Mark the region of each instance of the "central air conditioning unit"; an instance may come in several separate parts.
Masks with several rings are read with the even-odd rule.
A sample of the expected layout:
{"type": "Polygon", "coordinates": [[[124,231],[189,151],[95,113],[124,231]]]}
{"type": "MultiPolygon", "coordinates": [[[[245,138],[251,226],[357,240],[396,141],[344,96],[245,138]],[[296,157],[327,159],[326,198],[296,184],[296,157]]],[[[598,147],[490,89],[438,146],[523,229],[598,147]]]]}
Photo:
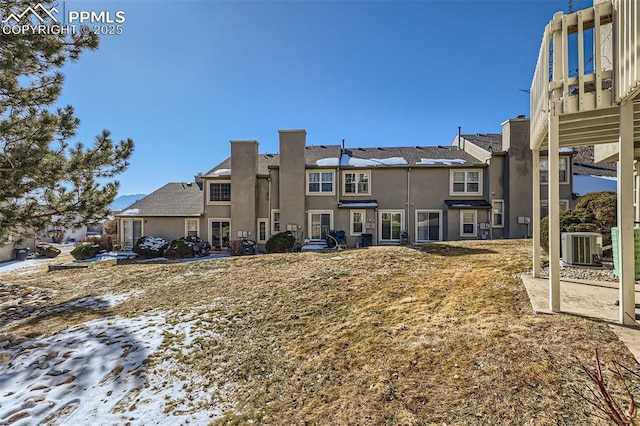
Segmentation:
{"type": "Polygon", "coordinates": [[[562,252],[562,261],[568,265],[593,266],[601,266],[602,246],[602,235],[598,233],[588,232],[566,232],[561,234],[562,252]]]}

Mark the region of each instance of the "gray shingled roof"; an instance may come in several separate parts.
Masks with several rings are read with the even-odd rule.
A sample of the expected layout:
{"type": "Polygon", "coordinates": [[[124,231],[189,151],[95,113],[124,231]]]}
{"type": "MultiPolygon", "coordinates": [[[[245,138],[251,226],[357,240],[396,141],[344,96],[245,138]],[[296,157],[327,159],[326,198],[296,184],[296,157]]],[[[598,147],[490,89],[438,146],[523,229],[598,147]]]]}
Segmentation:
{"type": "Polygon", "coordinates": [[[188,217],[199,216],[203,214],[203,196],[201,186],[196,183],[168,183],[154,192],[139,200],[118,214],[118,216],[163,216],[188,217]]]}
{"type": "Polygon", "coordinates": [[[461,137],[484,149],[488,151],[493,151],[497,152],[502,151],[502,134],[478,134],[465,134],[461,135],[461,137]]]}
{"type": "MultiPolygon", "coordinates": [[[[464,160],[464,163],[422,165],[424,166],[445,165],[449,167],[477,165],[485,165],[480,160],[454,146],[415,146],[413,147],[385,147],[347,148],[351,153],[353,159],[384,159],[394,157],[403,157],[407,162],[407,166],[415,167],[424,159],[455,160],[464,160]]],[[[339,159],[341,155],[341,145],[320,145],[318,146],[306,146],[305,151],[305,161],[307,166],[318,166],[317,161],[332,158],[339,159]]],[[[260,154],[258,160],[258,174],[263,175],[268,174],[268,168],[272,166],[279,166],[279,154],[260,154]]],[[[229,157],[204,174],[203,177],[216,177],[215,170],[231,169],[231,158],[229,157]]]]}
{"type": "MultiPolygon", "coordinates": [[[[258,163],[258,175],[268,175],[268,167],[274,165],[279,165],[279,154],[259,154],[258,163]]],[[[231,169],[231,157],[229,157],[204,174],[203,177],[216,177],[214,172],[221,169],[231,169]]]]}
{"type": "Polygon", "coordinates": [[[447,167],[454,166],[463,167],[473,165],[484,165],[484,163],[475,157],[461,150],[454,146],[415,146],[413,147],[388,147],[366,148],[349,148],[352,154],[352,158],[370,159],[374,158],[381,159],[395,157],[402,157],[408,162],[407,166],[415,167],[423,159],[464,160],[462,164],[447,164],[447,167]]]}
{"type": "Polygon", "coordinates": [[[609,163],[594,163],[594,149],[592,145],[588,146],[580,146],[573,149],[577,152],[573,158],[573,174],[596,176],[613,177],[617,177],[617,168],[615,162],[609,163]]]}

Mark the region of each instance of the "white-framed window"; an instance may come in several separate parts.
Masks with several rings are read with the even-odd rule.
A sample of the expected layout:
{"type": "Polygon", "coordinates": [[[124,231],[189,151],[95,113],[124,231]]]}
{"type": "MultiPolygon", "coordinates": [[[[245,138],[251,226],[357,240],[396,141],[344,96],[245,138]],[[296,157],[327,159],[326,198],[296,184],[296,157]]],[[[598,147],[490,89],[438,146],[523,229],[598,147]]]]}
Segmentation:
{"type": "Polygon", "coordinates": [[[208,219],[209,227],[210,243],[213,248],[217,248],[216,247],[224,249],[227,245],[230,239],[230,218],[212,218],[208,219]]]}
{"type": "Polygon", "coordinates": [[[492,228],[504,228],[504,200],[492,200],[492,228]]]}
{"type": "Polygon", "coordinates": [[[460,210],[460,235],[463,237],[477,237],[477,210],[460,210]]]}
{"type": "MultiPolygon", "coordinates": [[[[559,182],[562,184],[569,184],[568,162],[568,158],[562,156],[559,160],[559,182]]],[[[548,158],[540,158],[540,183],[548,183],[549,176],[548,175],[548,171],[549,163],[548,158]]]]}
{"type": "Polygon", "coordinates": [[[264,218],[260,218],[258,219],[257,220],[257,243],[265,243],[268,239],[269,234],[268,233],[268,219],[264,218]]]}
{"type": "Polygon", "coordinates": [[[442,210],[416,210],[416,225],[415,233],[417,242],[442,241],[442,210]]]}
{"type": "Polygon", "coordinates": [[[309,210],[308,213],[309,238],[313,240],[323,240],[327,238],[329,231],[333,229],[333,211],[329,210],[309,210]]]}
{"type": "Polygon", "coordinates": [[[477,195],[481,194],[482,188],[482,170],[451,170],[450,177],[451,184],[450,191],[450,195],[477,195]]]}
{"type": "Polygon", "coordinates": [[[350,210],[350,236],[359,236],[365,232],[366,214],[366,210],[350,210]]]}
{"type": "Polygon", "coordinates": [[[207,204],[229,204],[231,200],[231,181],[214,181],[216,182],[211,182],[207,185],[208,193],[207,204]]]}
{"type": "Polygon", "coordinates": [[[329,195],[334,194],[334,171],[330,170],[320,170],[318,171],[307,171],[307,195],[329,195]]]}
{"type": "Polygon", "coordinates": [[[196,218],[186,218],[185,221],[185,236],[188,237],[194,236],[195,237],[199,237],[200,231],[199,233],[199,228],[200,220],[196,218]]]}
{"type": "MultiPolygon", "coordinates": [[[[540,217],[543,218],[549,215],[548,203],[548,200],[544,199],[540,201],[540,210],[541,208],[540,217]]],[[[564,199],[560,199],[560,211],[570,210],[569,209],[569,200],[564,199]]]]}
{"type": "Polygon", "coordinates": [[[277,234],[277,233],[281,232],[280,225],[280,211],[277,209],[273,209],[271,212],[271,230],[273,234],[277,234]]]}
{"type": "Polygon", "coordinates": [[[129,248],[134,246],[138,239],[144,235],[144,221],[142,218],[136,219],[123,218],[121,221],[121,228],[122,232],[121,237],[121,243],[125,246],[129,248]]]}
{"type": "Polygon", "coordinates": [[[404,226],[404,210],[381,210],[379,213],[379,242],[399,242],[401,238],[401,233],[404,226]]]}
{"type": "Polygon", "coordinates": [[[370,171],[343,171],[343,195],[371,195],[370,178],[370,171]]]}

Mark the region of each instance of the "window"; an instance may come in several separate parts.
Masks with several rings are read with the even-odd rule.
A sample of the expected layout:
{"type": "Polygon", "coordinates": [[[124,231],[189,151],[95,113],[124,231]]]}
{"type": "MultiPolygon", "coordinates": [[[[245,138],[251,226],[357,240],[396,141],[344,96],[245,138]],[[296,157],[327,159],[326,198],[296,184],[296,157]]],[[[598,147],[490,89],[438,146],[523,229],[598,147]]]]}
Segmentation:
{"type": "Polygon", "coordinates": [[[344,184],[343,189],[343,193],[346,195],[370,195],[370,172],[366,171],[362,172],[361,171],[357,172],[343,172],[343,180],[344,184]]]}
{"type": "MultiPolygon", "coordinates": [[[[540,211],[541,218],[547,217],[549,213],[548,208],[548,200],[544,199],[545,200],[541,200],[540,204],[541,212],[540,211]]],[[[567,200],[560,200],[560,211],[570,210],[569,209],[569,201],[567,200]]]]}
{"type": "MultiPolygon", "coordinates": [[[[559,158],[559,179],[560,183],[569,183],[568,178],[568,168],[567,166],[568,162],[568,158],[559,158]]],[[[549,165],[548,158],[540,158],[540,183],[548,183],[548,169],[549,165]]]]}
{"type": "Polygon", "coordinates": [[[441,241],[441,211],[437,210],[416,210],[416,238],[418,242],[435,241],[441,241]]]}
{"type": "Polygon", "coordinates": [[[481,172],[476,170],[468,170],[466,171],[451,171],[451,195],[462,194],[481,194],[481,172]]]}
{"type": "Polygon", "coordinates": [[[504,200],[492,200],[492,226],[495,228],[500,228],[504,227],[504,200]]]}
{"type": "Polygon", "coordinates": [[[257,242],[260,243],[265,243],[267,240],[268,234],[267,227],[268,219],[258,219],[257,224],[257,242]]]}
{"type": "Polygon", "coordinates": [[[333,194],[334,192],[333,186],[334,176],[334,171],[307,171],[307,194],[333,194]]]}
{"type": "Polygon", "coordinates": [[[222,202],[227,203],[231,201],[231,182],[211,182],[209,185],[209,203],[218,203],[222,202]]]}
{"type": "Polygon", "coordinates": [[[309,210],[308,216],[309,234],[310,239],[315,240],[322,240],[326,239],[329,232],[333,227],[333,212],[331,211],[309,210]]]}
{"type": "Polygon", "coordinates": [[[122,219],[122,239],[121,243],[126,247],[131,249],[138,239],[142,237],[143,233],[143,219],[122,219]]]}
{"type": "Polygon", "coordinates": [[[272,210],[272,224],[271,228],[273,233],[279,233],[280,231],[280,214],[279,210],[272,210]]]}
{"type": "Polygon", "coordinates": [[[185,236],[188,237],[199,237],[199,219],[185,219],[185,236]]]}
{"type": "Polygon", "coordinates": [[[380,211],[379,216],[380,220],[379,221],[379,239],[381,242],[400,241],[401,235],[401,229],[404,224],[404,211],[380,211]]]}
{"type": "Polygon", "coordinates": [[[361,235],[364,231],[366,214],[365,210],[350,210],[350,235],[357,236],[361,235]]]}
{"type": "Polygon", "coordinates": [[[226,219],[209,219],[211,236],[211,247],[225,248],[230,239],[230,219],[226,219]]]}
{"type": "Polygon", "coordinates": [[[476,224],[477,220],[477,211],[473,210],[460,210],[460,235],[466,237],[473,237],[477,236],[476,224]]]}

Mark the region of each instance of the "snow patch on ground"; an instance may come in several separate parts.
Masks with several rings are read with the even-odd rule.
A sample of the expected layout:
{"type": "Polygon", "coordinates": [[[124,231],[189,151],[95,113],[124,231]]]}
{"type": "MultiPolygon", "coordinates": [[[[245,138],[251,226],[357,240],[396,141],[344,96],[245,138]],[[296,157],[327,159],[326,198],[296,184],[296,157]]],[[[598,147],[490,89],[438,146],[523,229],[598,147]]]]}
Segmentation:
{"type": "MultiPolygon", "coordinates": [[[[194,315],[168,323],[164,313],[132,318],[108,317],[92,321],[46,338],[32,340],[10,335],[0,335],[0,424],[28,425],[35,424],[164,424],[168,425],[189,423],[206,424],[222,414],[210,392],[212,387],[199,376],[180,376],[180,364],[174,353],[187,354],[200,338],[215,333],[197,326],[203,319],[194,315]],[[162,343],[168,335],[172,337],[168,346],[162,343]]],[[[117,295],[106,302],[115,303],[127,295],[117,295]]]]}

